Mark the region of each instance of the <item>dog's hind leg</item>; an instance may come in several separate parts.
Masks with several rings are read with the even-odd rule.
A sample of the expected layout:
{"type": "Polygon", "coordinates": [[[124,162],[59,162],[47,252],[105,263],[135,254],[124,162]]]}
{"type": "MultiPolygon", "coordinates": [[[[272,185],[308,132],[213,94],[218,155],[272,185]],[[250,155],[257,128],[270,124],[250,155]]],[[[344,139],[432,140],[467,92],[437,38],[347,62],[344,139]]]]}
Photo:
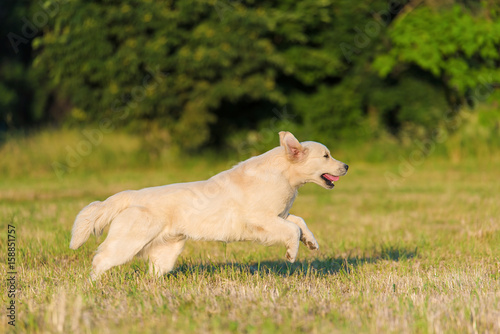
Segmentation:
{"type": "Polygon", "coordinates": [[[174,268],[176,260],[182,251],[186,240],[184,239],[176,239],[167,241],[151,246],[144,255],[149,259],[150,264],[149,271],[159,277],[166,273],[170,272],[174,268]]]}
{"type": "Polygon", "coordinates": [[[296,224],[300,228],[302,232],[301,241],[311,250],[315,250],[319,249],[319,246],[313,234],[309,229],[306,224],[303,218],[293,215],[289,214],[289,215],[286,219],[296,224]]]}
{"type": "Polygon", "coordinates": [[[111,268],[125,263],[130,260],[158,235],[163,225],[153,217],[147,208],[141,207],[129,207],[123,211],[113,220],[106,239],[99,247],[93,261],[91,277],[93,281],[98,278],[102,273],[111,268]]]}

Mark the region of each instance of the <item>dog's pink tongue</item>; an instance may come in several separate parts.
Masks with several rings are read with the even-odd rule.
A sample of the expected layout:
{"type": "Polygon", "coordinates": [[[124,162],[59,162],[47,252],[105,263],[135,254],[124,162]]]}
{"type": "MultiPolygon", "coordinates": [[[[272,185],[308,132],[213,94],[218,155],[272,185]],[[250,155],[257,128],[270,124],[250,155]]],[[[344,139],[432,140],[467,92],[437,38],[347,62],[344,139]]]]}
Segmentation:
{"type": "Polygon", "coordinates": [[[340,177],[338,176],[334,176],[330,174],[325,173],[325,174],[322,175],[330,181],[338,181],[340,177]]]}

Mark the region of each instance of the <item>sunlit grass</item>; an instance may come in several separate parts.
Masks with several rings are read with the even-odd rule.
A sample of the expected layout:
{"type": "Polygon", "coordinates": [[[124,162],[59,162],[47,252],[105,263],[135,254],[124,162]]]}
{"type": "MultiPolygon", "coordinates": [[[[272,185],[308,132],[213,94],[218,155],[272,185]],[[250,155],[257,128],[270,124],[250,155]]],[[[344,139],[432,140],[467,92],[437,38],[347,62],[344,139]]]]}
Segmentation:
{"type": "MultiPolygon", "coordinates": [[[[6,224],[14,224],[18,231],[18,307],[16,332],[21,333],[180,333],[199,332],[222,333],[348,333],[356,332],[479,333],[500,332],[500,200],[498,184],[500,161],[494,157],[487,161],[463,159],[457,164],[431,155],[396,187],[391,188],[384,177],[386,172],[398,173],[398,161],[367,163],[360,158],[349,162],[349,174],[340,180],[332,192],[310,184],[301,189],[292,212],[304,218],[320,243],[320,251],[312,252],[301,246],[297,263],[289,264],[284,259],[284,246],[266,247],[252,243],[189,242],[174,271],[160,279],[149,277],[146,263],[137,260],[109,271],[95,284],[88,280],[93,253],[102,239],[91,238],[80,250],[73,251],[68,248],[73,220],[80,209],[93,200],[101,200],[121,190],[206,178],[228,166],[224,160],[216,163],[199,160],[180,160],[141,166],[138,162],[125,163],[135,155],[121,157],[123,163],[111,162],[104,169],[98,152],[61,180],[44,165],[41,172],[31,172],[39,167],[32,162],[47,164],[61,152],[47,157],[41,153],[26,161],[27,167],[0,181],[0,222],[4,232],[6,224]]],[[[23,150],[34,144],[22,143],[20,156],[9,155],[12,166],[25,159],[23,150]]],[[[2,332],[10,329],[4,318],[0,324],[2,332]]],[[[5,240],[5,233],[1,240],[2,250],[5,240]]]]}

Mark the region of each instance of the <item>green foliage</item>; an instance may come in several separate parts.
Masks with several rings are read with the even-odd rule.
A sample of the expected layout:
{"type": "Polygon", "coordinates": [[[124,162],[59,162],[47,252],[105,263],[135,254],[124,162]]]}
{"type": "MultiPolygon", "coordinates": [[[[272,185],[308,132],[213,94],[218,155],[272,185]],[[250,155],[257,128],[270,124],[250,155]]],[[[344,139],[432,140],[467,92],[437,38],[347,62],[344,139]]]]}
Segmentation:
{"type": "Polygon", "coordinates": [[[29,70],[29,65],[31,54],[31,49],[29,43],[20,43],[13,48],[9,39],[10,34],[18,31],[23,21],[21,19],[29,14],[29,10],[28,1],[6,0],[2,2],[0,10],[0,35],[2,38],[0,52],[0,131],[28,125],[41,119],[40,115],[35,113],[30,104],[34,94],[34,85],[32,76],[29,70]]]}
{"type": "MultiPolygon", "coordinates": [[[[136,1],[93,3],[74,0],[63,7],[54,24],[35,44],[40,53],[34,64],[39,72],[49,74],[51,84],[71,100],[77,109],[72,111],[73,121],[96,121],[109,117],[118,126],[130,123],[151,133],[152,122],[160,125],[165,143],[180,143],[188,147],[198,147],[209,139],[210,124],[220,121],[225,105],[234,106],[228,118],[237,118],[237,114],[255,115],[255,122],[242,125],[246,128],[256,126],[261,119],[270,118],[272,106],[289,106],[290,110],[316,132],[322,132],[329,125],[328,133],[333,135],[356,126],[362,118],[360,96],[353,97],[350,84],[337,86],[334,82],[345,76],[349,69],[339,44],[344,41],[352,41],[356,34],[349,22],[363,25],[370,20],[369,11],[385,5],[385,1],[377,1],[374,8],[365,3],[354,5],[348,1],[318,2],[314,1],[267,3],[229,3],[201,1],[172,3],[167,1],[151,2],[136,1]],[[253,104],[270,106],[268,110],[256,111],[253,104]],[[313,124],[321,119],[324,125],[316,129],[313,124]],[[151,77],[154,85],[143,84],[151,77]]],[[[228,126],[216,130],[230,132],[241,124],[230,122],[228,126]]]]}
{"type": "MultiPolygon", "coordinates": [[[[383,0],[353,2],[349,0],[264,2],[260,1],[141,1],[135,0],[91,2],[77,0],[61,3],[56,14],[43,28],[43,35],[33,40],[36,55],[30,68],[29,61],[21,66],[5,61],[0,64],[0,104],[3,110],[17,110],[21,102],[26,103],[32,123],[50,119],[52,114],[65,115],[66,122],[72,125],[105,124],[114,128],[127,128],[143,136],[145,149],[156,154],[166,147],[198,148],[229,143],[252,130],[267,134],[269,121],[273,121],[273,129],[280,125],[292,128],[301,136],[327,142],[340,139],[365,141],[382,137],[389,133],[399,139],[409,134],[428,136],[438,122],[458,114],[464,105],[492,96],[493,86],[499,82],[500,12],[498,5],[485,1],[452,1],[445,5],[424,2],[415,8],[405,0],[390,2],[383,0]],[[274,111],[284,108],[294,117],[284,122],[274,111]],[[29,89],[35,99],[23,99],[22,89],[29,89]]],[[[17,31],[15,24],[21,22],[22,10],[3,28],[17,31]]],[[[43,10],[51,2],[31,4],[31,11],[43,10]]],[[[16,113],[2,111],[4,120],[16,113]]],[[[16,8],[28,11],[21,2],[16,8]]]]}
{"type": "Polygon", "coordinates": [[[424,6],[416,9],[410,14],[395,22],[389,31],[388,36],[392,47],[387,52],[380,55],[375,59],[373,66],[383,78],[390,74],[397,77],[413,66],[417,66],[421,70],[429,73],[447,89],[453,102],[461,103],[468,97],[475,99],[481,98],[474,95],[474,90],[479,86],[485,86],[500,82],[500,70],[498,66],[500,39],[500,15],[493,13],[488,13],[487,8],[474,13],[459,5],[455,5],[451,8],[439,9],[434,9],[424,6]]]}

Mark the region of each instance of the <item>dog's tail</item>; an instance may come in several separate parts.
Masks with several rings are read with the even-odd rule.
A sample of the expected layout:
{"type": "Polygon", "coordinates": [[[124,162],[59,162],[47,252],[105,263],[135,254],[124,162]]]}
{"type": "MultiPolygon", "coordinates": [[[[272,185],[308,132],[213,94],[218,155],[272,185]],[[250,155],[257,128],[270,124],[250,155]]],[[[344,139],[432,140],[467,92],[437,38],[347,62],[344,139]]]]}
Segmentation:
{"type": "Polygon", "coordinates": [[[70,243],[70,249],[78,249],[81,245],[87,241],[91,234],[100,235],[105,227],[122,211],[130,205],[130,192],[125,191],[114,195],[102,202],[98,201],[91,203],[80,211],[75,220],[72,231],[72,237],[70,243]]]}

